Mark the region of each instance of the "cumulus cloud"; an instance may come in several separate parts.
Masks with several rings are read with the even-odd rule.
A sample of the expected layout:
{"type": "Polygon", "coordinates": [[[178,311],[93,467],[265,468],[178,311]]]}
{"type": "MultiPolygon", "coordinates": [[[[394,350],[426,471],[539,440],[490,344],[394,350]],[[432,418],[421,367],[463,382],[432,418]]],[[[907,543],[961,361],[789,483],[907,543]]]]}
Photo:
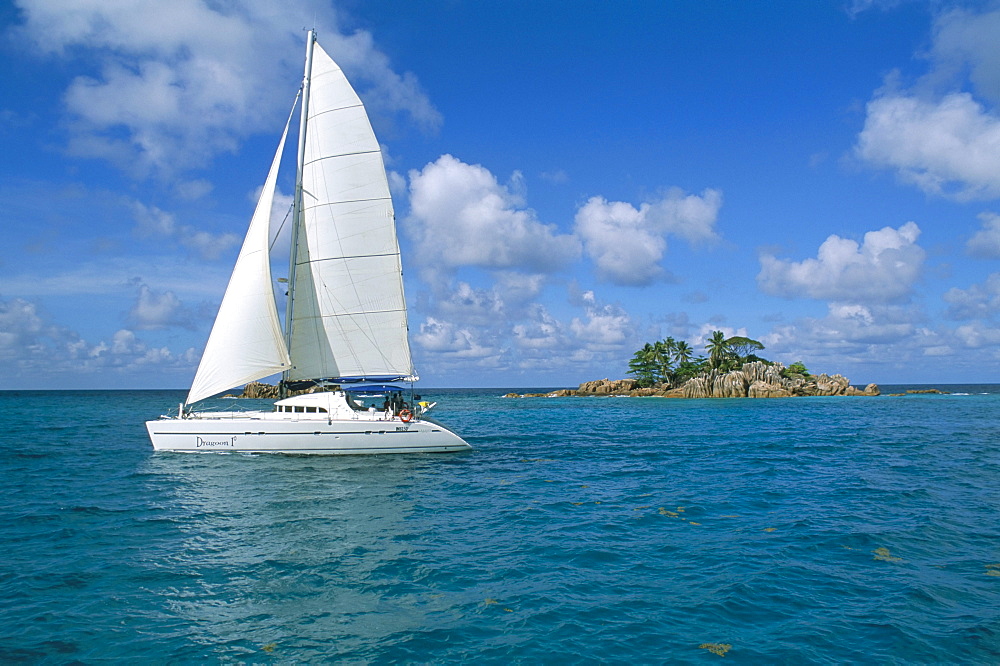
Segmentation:
{"type": "Polygon", "coordinates": [[[893,73],[884,88],[876,93],[868,104],[865,123],[855,147],[855,155],[875,166],[895,171],[901,180],[915,185],[928,193],[961,200],[990,199],[1000,195],[1000,116],[980,102],[1000,103],[1000,42],[996,39],[1000,26],[1000,9],[995,4],[985,11],[954,9],[942,12],[935,20],[931,47],[918,55],[929,61],[928,71],[908,90],[899,89],[899,73],[893,73]]]}
{"type": "MultiPolygon", "coordinates": [[[[954,335],[958,342],[964,347],[974,349],[980,349],[986,347],[995,347],[1000,346],[1000,329],[993,325],[979,321],[975,321],[958,327],[955,331],[954,335]]],[[[996,351],[993,358],[997,358],[996,351]]]]}
{"type": "Polygon", "coordinates": [[[513,326],[511,330],[513,343],[521,350],[534,350],[549,353],[555,350],[561,351],[567,349],[566,326],[550,314],[546,308],[540,304],[535,304],[532,309],[531,316],[524,321],[513,326]]]}
{"type": "Polygon", "coordinates": [[[476,289],[466,282],[462,281],[452,286],[447,297],[438,301],[436,312],[445,318],[452,321],[460,321],[464,324],[476,326],[485,326],[494,323],[499,319],[505,316],[506,307],[503,299],[496,289],[476,289]]]}
{"type": "Polygon", "coordinates": [[[903,94],[887,94],[877,97],[868,103],[865,124],[859,136],[856,151],[861,158],[877,166],[895,170],[901,179],[916,185],[927,193],[953,197],[959,200],[988,199],[1000,196],[1000,118],[986,110],[966,92],[949,94],[939,101],[930,101],[903,94]]]}
{"type": "Polygon", "coordinates": [[[417,244],[415,255],[424,266],[433,271],[448,270],[463,266],[498,269],[517,268],[546,273],[563,267],[579,255],[579,242],[571,235],[559,234],[554,226],[541,223],[533,211],[524,207],[523,198],[509,186],[502,185],[485,167],[465,163],[449,155],[443,155],[436,161],[409,173],[411,213],[405,227],[417,244]]]}
{"type": "Polygon", "coordinates": [[[830,303],[826,316],[801,318],[791,323],[777,325],[768,333],[758,338],[767,348],[769,357],[804,361],[813,372],[839,372],[860,383],[877,381],[877,375],[919,366],[925,356],[949,354],[948,343],[951,336],[924,326],[925,316],[917,307],[896,305],[870,305],[830,303]]]}
{"type": "Polygon", "coordinates": [[[90,344],[73,330],[57,324],[32,301],[16,298],[11,300],[0,300],[0,377],[11,387],[41,383],[49,385],[56,381],[61,386],[74,383],[75,379],[113,370],[128,373],[145,368],[154,368],[191,371],[198,358],[197,352],[190,348],[178,355],[165,347],[149,346],[128,329],[120,329],[107,341],[90,344]]]}
{"type": "Polygon", "coordinates": [[[43,319],[35,304],[23,299],[17,298],[9,301],[0,300],[0,357],[6,361],[18,361],[20,357],[36,355],[44,350],[44,341],[49,341],[67,349],[79,342],[79,337],[67,329],[51,325],[43,319]]]}
{"type": "Polygon", "coordinates": [[[974,234],[966,244],[966,250],[971,256],[988,259],[1000,258],[1000,215],[986,212],[979,215],[982,225],[982,229],[974,234]]]}
{"type": "MultiPolygon", "coordinates": [[[[563,382],[566,374],[608,373],[607,365],[616,369],[637,343],[637,326],[633,318],[620,306],[601,302],[592,291],[579,292],[574,287],[569,294],[572,314],[555,314],[536,299],[543,282],[541,276],[498,272],[490,286],[478,288],[460,280],[438,295],[421,300],[419,323],[411,327],[417,366],[425,365],[444,375],[453,372],[466,377],[470,366],[536,378],[547,376],[551,382],[556,372],[563,382]]],[[[484,375],[479,381],[492,384],[491,376],[484,375]]]]}
{"type": "Polygon", "coordinates": [[[995,103],[1000,103],[1000,42],[996,39],[1000,31],[1000,10],[995,7],[986,11],[977,12],[962,8],[957,8],[944,12],[935,20],[933,43],[930,55],[936,70],[929,75],[934,79],[952,80],[966,73],[979,94],[995,103]]]}
{"type": "Polygon", "coordinates": [[[70,154],[107,159],[141,177],[153,173],[168,175],[203,164],[218,152],[235,150],[240,140],[252,132],[274,128],[290,107],[301,71],[304,25],[318,25],[324,46],[346,71],[367,86],[360,91],[377,111],[406,114],[423,126],[436,127],[441,119],[412,74],[394,72],[386,55],[377,49],[369,32],[341,33],[336,16],[327,4],[314,0],[292,4],[263,0],[216,3],[205,0],[127,0],[111,3],[88,0],[18,0],[24,20],[20,37],[42,52],[55,57],[89,58],[97,64],[92,75],[74,78],[63,98],[68,117],[70,154]]]}
{"type": "Polygon", "coordinates": [[[921,230],[914,222],[908,222],[897,229],[889,227],[866,233],[862,244],[836,235],[829,236],[820,247],[816,259],[811,258],[798,262],[778,259],[768,253],[760,257],[761,270],[757,277],[758,286],[767,293],[788,298],[804,297],[848,303],[869,304],[900,302],[908,299],[914,283],[920,275],[925,255],[924,251],[916,242],[921,230]]]}
{"type": "Polygon", "coordinates": [[[194,330],[197,318],[192,310],[184,305],[178,297],[171,291],[159,291],[151,289],[147,284],[140,284],[136,298],[131,308],[128,317],[135,327],[141,330],[153,330],[177,327],[194,330]]]}
{"type": "Polygon", "coordinates": [[[135,232],[139,237],[169,239],[194,252],[205,259],[214,260],[240,243],[242,239],[239,235],[230,233],[216,234],[196,229],[188,225],[178,225],[173,215],[153,206],[147,206],[139,202],[132,202],[133,216],[136,222],[135,232]]]}
{"type": "Polygon", "coordinates": [[[946,314],[950,319],[959,320],[982,319],[990,318],[1000,313],[1000,273],[991,273],[983,284],[976,284],[964,290],[956,287],[949,289],[943,296],[943,300],[949,304],[946,314]]]}
{"type": "Polygon", "coordinates": [[[470,326],[462,326],[454,322],[428,316],[419,326],[413,338],[415,343],[425,350],[439,355],[446,363],[458,361],[464,365],[471,364],[487,367],[497,367],[503,350],[482,339],[484,331],[470,326]]]}
{"type": "Polygon", "coordinates": [[[586,254],[594,261],[600,278],[619,285],[644,286],[669,276],[660,263],[667,248],[667,235],[675,235],[692,242],[717,239],[714,226],[722,200],[721,192],[707,188],[701,195],[687,195],[680,189],[672,188],[661,199],[641,204],[638,209],[628,202],[610,202],[602,197],[592,197],[577,212],[575,219],[575,230],[582,240],[586,254]]]}
{"type": "Polygon", "coordinates": [[[599,303],[593,291],[585,291],[580,296],[586,312],[586,317],[573,317],[569,327],[580,343],[590,350],[621,349],[626,341],[632,337],[635,326],[629,314],[619,305],[599,303]]]}

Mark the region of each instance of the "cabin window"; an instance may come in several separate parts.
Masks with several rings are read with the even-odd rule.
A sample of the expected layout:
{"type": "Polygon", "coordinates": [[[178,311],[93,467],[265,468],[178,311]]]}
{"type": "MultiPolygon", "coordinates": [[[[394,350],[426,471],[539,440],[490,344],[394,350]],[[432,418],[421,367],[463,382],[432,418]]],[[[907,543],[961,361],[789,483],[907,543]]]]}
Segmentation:
{"type": "Polygon", "coordinates": [[[294,409],[295,413],[304,413],[304,407],[302,406],[294,406],[294,409]]]}
{"type": "Polygon", "coordinates": [[[319,413],[326,413],[329,411],[325,408],[320,407],[318,408],[317,408],[319,413]]]}
{"type": "Polygon", "coordinates": [[[317,412],[317,408],[313,406],[310,406],[306,407],[306,412],[309,413],[315,413],[317,412]]]}

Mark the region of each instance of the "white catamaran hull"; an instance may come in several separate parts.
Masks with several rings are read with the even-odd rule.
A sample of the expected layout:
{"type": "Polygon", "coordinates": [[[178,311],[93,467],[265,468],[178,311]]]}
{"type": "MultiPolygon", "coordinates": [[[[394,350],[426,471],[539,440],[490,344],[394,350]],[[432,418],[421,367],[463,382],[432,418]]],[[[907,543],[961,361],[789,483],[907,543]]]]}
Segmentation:
{"type": "Polygon", "coordinates": [[[167,418],[147,422],[146,426],[155,450],[182,452],[221,452],[341,455],[348,454],[415,453],[455,452],[472,449],[467,443],[448,429],[432,421],[416,420],[406,423],[399,420],[272,420],[269,412],[251,413],[243,412],[192,418],[167,418]]]}

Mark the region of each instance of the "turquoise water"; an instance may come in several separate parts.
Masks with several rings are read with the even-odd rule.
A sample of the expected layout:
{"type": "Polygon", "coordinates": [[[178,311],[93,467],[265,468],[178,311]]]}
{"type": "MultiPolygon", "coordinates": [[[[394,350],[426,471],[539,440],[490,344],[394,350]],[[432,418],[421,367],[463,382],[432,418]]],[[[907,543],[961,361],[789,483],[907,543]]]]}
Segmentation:
{"type": "Polygon", "coordinates": [[[297,662],[658,663],[999,663],[1000,654],[1000,386],[950,387],[968,395],[764,400],[677,400],[616,398],[502,399],[505,389],[421,391],[442,402],[435,414],[476,447],[464,454],[310,458],[278,456],[153,454],[142,422],[176,406],[184,392],[0,392],[3,519],[0,523],[0,662],[293,663],[297,662]]]}

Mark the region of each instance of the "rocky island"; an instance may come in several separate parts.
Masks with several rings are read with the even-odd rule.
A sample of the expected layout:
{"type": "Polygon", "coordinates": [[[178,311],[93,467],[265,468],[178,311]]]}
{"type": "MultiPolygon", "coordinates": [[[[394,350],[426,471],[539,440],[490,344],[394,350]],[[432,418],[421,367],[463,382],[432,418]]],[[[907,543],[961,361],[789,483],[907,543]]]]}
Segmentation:
{"type": "MultiPolygon", "coordinates": [[[[674,398],[766,398],[812,396],[877,396],[881,393],[877,385],[869,384],[863,389],[851,385],[850,381],[841,375],[811,374],[802,362],[796,362],[787,367],[778,362],[773,362],[756,355],[765,348],[759,341],[742,336],[727,337],[720,331],[714,331],[705,346],[707,356],[694,357],[692,348],[685,342],[670,338],[645,345],[635,353],[629,364],[629,372],[634,378],[613,380],[607,379],[585,382],[576,389],[561,389],[547,394],[526,394],[530,396],[652,396],[674,398]]],[[[506,397],[521,397],[513,392],[506,397]]]]}
{"type": "Polygon", "coordinates": [[[766,364],[760,361],[744,363],[739,369],[727,371],[710,370],[702,375],[689,379],[680,386],[674,387],[664,384],[658,386],[642,387],[636,379],[603,379],[583,383],[576,389],[561,389],[549,393],[523,394],[511,393],[504,397],[622,396],[641,397],[690,398],[734,398],[738,397],[767,398],[809,396],[880,396],[880,388],[875,384],[868,384],[863,390],[851,385],[848,379],[839,374],[830,375],[786,376],[781,373],[787,369],[780,363],[766,364]]]}

